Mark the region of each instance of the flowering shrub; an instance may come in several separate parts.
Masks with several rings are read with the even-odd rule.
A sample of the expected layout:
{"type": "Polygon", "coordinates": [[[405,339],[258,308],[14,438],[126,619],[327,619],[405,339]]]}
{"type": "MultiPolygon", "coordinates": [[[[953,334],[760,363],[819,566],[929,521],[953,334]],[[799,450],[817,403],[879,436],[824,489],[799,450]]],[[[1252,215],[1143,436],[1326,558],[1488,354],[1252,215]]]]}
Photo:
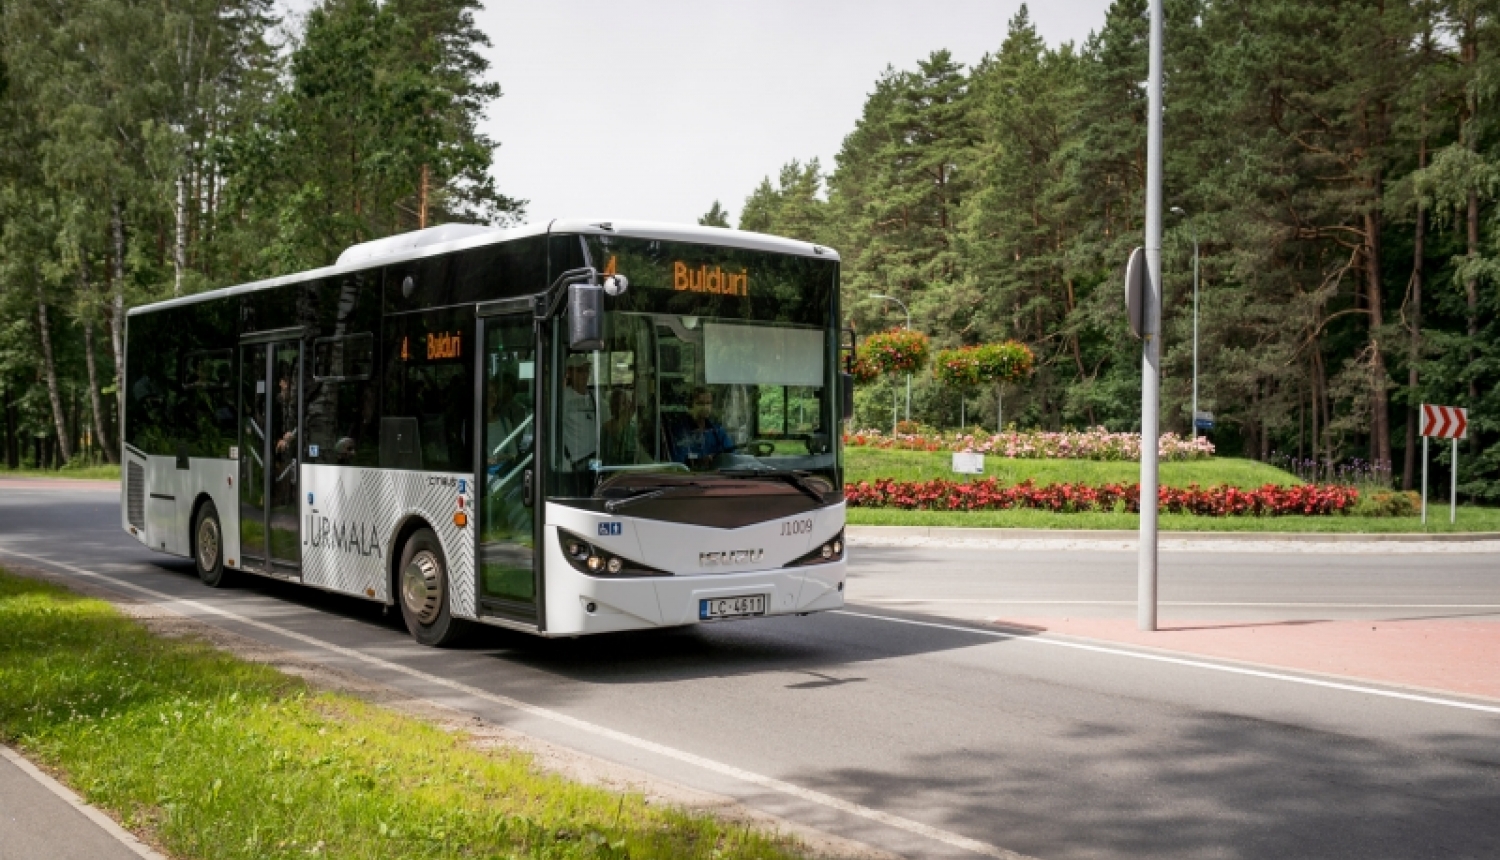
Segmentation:
{"type": "Polygon", "coordinates": [[[877,373],[912,373],[927,361],[929,349],[927,335],[908,329],[894,329],[890,331],[870,335],[860,344],[858,360],[865,363],[877,373]]]}
{"type": "MultiPolygon", "coordinates": [[[[1008,431],[998,434],[950,432],[935,432],[889,435],[877,430],[863,430],[845,434],[844,445],[904,450],[973,452],[1018,459],[1140,460],[1140,435],[1132,433],[1112,433],[1101,427],[1086,431],[1045,432],[1041,431],[1008,431]]],[[[1204,437],[1193,439],[1168,433],[1161,436],[1157,445],[1161,461],[1177,461],[1207,459],[1214,454],[1214,445],[1204,437]]]]}
{"type": "MultiPolygon", "coordinates": [[[[1127,512],[1140,512],[1140,484],[1120,485],[1051,484],[1039,487],[1031,481],[1004,487],[994,478],[963,483],[942,479],[920,482],[902,482],[886,479],[847,485],[844,492],[849,507],[892,507],[910,510],[962,511],[1032,509],[1064,513],[1096,511],[1109,512],[1121,506],[1127,512]]],[[[1304,485],[1285,487],[1269,484],[1250,491],[1230,486],[1199,487],[1195,484],[1185,488],[1159,487],[1159,509],[1163,512],[1215,516],[1329,515],[1350,513],[1359,500],[1359,491],[1352,487],[1333,485],[1304,485]]]]}
{"type": "Polygon", "coordinates": [[[940,351],[935,355],[933,372],[935,377],[944,383],[959,388],[971,388],[990,383],[1018,381],[1031,373],[1034,366],[1034,355],[1028,347],[1016,341],[1007,341],[940,351]]]}

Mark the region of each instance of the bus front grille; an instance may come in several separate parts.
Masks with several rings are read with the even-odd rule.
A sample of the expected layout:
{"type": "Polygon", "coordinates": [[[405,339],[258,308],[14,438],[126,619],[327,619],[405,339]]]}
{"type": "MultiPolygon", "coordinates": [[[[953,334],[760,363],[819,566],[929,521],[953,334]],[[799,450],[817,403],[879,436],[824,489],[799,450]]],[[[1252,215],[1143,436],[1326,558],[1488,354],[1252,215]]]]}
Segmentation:
{"type": "Polygon", "coordinates": [[[144,470],[141,464],[130,460],[127,471],[127,522],[138,529],[144,529],[145,521],[145,500],[144,470]]]}

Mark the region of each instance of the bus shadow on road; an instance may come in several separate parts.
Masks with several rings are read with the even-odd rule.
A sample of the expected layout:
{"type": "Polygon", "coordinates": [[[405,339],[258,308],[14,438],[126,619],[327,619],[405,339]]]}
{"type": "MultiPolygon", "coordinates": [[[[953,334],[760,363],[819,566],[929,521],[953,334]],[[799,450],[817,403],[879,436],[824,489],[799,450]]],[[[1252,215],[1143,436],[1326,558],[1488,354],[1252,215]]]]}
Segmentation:
{"type": "MultiPolygon", "coordinates": [[[[864,680],[844,677],[837,668],[865,662],[934,653],[1006,642],[968,622],[882,609],[877,614],[850,607],[859,614],[837,612],[749,619],[655,630],[620,632],[573,638],[550,639],[487,625],[477,625],[447,652],[524,667],[587,683],[622,684],[780,672],[806,673],[808,681],[786,685],[790,689],[816,689],[864,680]],[[943,626],[898,623],[869,617],[876,614],[893,620],[943,621],[943,626]]],[[[406,635],[399,610],[354,597],[305,587],[295,582],[244,574],[233,589],[276,600],[288,608],[330,615],[364,626],[372,633],[406,635]]],[[[156,569],[185,578],[197,578],[191,562],[154,558],[150,563],[156,569]]],[[[1011,636],[1024,636],[1043,631],[1006,628],[1011,636]]],[[[302,626],[302,622],[283,616],[276,624],[302,626]]]]}
{"type": "MultiPolygon", "coordinates": [[[[863,680],[816,672],[875,661],[990,645],[1006,641],[980,631],[904,624],[835,612],[799,617],[778,617],[559,640],[543,640],[492,628],[480,631],[462,647],[489,651],[493,657],[581,681],[610,684],[665,681],[784,671],[808,673],[811,681],[786,685],[788,689],[815,689],[863,680]]],[[[890,618],[903,618],[896,613],[882,612],[890,618]]]]}

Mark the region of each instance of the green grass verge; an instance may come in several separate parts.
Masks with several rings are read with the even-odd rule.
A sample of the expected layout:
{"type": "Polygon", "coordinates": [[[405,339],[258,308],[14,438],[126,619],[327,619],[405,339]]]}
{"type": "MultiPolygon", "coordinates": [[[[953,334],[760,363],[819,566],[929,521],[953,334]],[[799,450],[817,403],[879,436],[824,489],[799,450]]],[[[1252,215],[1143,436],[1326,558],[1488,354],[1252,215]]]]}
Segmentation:
{"type": "MultiPolygon", "coordinates": [[[[1456,525],[1449,525],[1447,506],[1429,507],[1429,521],[1424,529],[1419,517],[1290,516],[1280,517],[1212,517],[1183,514],[1160,514],[1159,528],[1164,531],[1364,533],[1401,533],[1500,532],[1500,509],[1459,506],[1456,525]]],[[[1035,510],[977,511],[972,512],[910,511],[886,508],[849,508],[846,521],[853,525],[972,527],[1041,529],[1138,530],[1139,515],[1124,513],[1077,513],[1061,514],[1035,510]]]]}
{"type": "MultiPolygon", "coordinates": [[[[1139,480],[1139,464],[1131,461],[1098,461],[1055,459],[1012,459],[986,456],[984,477],[998,478],[1003,484],[1015,484],[1029,478],[1038,484],[1065,483],[1103,484],[1108,483],[1131,484],[1139,480]]],[[[886,478],[908,481],[928,480],[936,478],[963,479],[951,471],[951,453],[891,450],[849,446],[845,450],[846,481],[851,483],[886,478]]],[[[1302,483],[1294,476],[1278,468],[1252,460],[1233,458],[1213,458],[1208,460],[1162,463],[1160,467],[1161,482],[1164,486],[1183,487],[1193,483],[1205,486],[1222,484],[1245,488],[1261,487],[1265,484],[1292,485],[1302,483]]]]}
{"type": "Polygon", "coordinates": [[[523,857],[548,858],[778,858],[794,856],[792,842],[703,816],[649,806],[638,795],[610,793],[537,772],[526,754],[476,751],[459,736],[345,695],[319,692],[269,667],[247,663],[197,641],[159,638],[106,603],[0,571],[0,738],[60,771],[88,802],[115,812],[129,827],[147,832],[176,858],[456,858],[523,857]]]}
{"type": "Polygon", "coordinates": [[[116,463],[78,467],[66,467],[58,470],[44,469],[19,469],[15,470],[0,468],[0,478],[56,478],[113,480],[118,481],[120,477],[120,466],[116,463]]]}

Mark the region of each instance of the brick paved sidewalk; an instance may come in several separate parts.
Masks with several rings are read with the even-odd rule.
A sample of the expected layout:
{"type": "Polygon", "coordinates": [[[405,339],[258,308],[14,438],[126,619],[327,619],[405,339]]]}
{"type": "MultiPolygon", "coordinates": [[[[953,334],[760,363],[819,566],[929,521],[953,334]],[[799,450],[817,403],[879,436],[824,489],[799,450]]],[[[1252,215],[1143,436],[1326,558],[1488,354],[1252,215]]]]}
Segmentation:
{"type": "Polygon", "coordinates": [[[1085,618],[1043,618],[1008,615],[994,623],[1207,657],[1228,659],[1303,671],[1500,700],[1500,621],[1451,619],[1263,621],[1169,621],[1154,633],[1137,630],[1133,619],[1085,618]]]}

